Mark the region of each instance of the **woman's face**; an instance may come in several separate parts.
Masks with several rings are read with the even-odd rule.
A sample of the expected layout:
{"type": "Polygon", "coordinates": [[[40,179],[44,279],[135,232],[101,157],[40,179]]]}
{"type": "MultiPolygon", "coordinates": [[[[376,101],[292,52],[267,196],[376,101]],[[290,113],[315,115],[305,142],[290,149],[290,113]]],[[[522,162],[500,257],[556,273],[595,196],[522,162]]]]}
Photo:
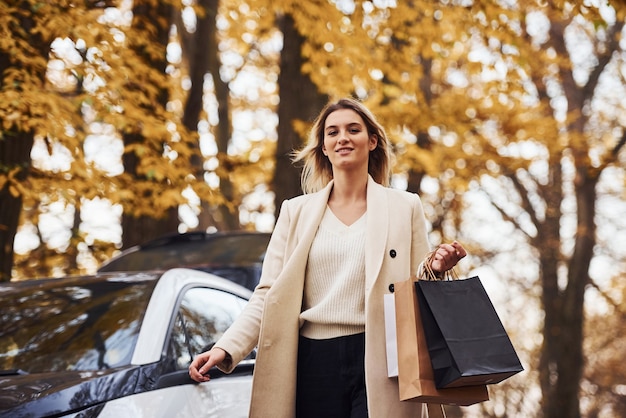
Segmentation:
{"type": "Polygon", "coordinates": [[[377,145],[377,140],[376,135],[369,135],[365,123],[359,114],[353,110],[349,109],[339,109],[329,114],[324,125],[324,137],[322,151],[329,159],[334,171],[343,169],[348,170],[363,169],[367,172],[370,151],[374,150],[377,145]]]}

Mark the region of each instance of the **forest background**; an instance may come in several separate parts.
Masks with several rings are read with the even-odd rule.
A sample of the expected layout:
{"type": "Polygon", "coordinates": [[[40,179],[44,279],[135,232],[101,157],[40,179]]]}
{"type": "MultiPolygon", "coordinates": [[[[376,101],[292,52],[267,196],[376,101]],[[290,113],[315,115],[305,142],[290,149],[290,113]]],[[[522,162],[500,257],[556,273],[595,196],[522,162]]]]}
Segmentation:
{"type": "Polygon", "coordinates": [[[626,86],[625,2],[621,1],[493,0],[310,0],[98,0],[66,1],[0,1],[0,281],[90,273],[120,250],[166,234],[188,231],[271,230],[280,201],[300,193],[299,169],[291,164],[291,151],[301,146],[312,119],[327,101],[349,95],[360,99],[378,116],[390,135],[398,158],[393,186],[421,194],[429,222],[432,245],[458,238],[472,254],[460,267],[462,274],[481,274],[527,370],[490,389],[492,401],[468,408],[448,408],[448,416],[626,417],[626,367],[622,345],[626,329],[626,198],[625,194],[626,86]]]}

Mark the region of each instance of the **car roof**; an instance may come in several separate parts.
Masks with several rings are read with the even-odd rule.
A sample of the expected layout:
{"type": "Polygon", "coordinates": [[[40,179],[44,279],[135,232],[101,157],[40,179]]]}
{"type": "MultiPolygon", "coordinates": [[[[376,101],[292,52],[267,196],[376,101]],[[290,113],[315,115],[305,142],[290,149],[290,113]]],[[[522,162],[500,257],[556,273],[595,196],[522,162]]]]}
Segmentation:
{"type": "Polygon", "coordinates": [[[142,284],[146,282],[153,282],[155,289],[167,286],[173,291],[179,292],[185,286],[200,286],[209,287],[231,293],[248,300],[252,293],[251,290],[229,280],[213,274],[193,269],[180,268],[163,271],[133,272],[114,272],[100,273],[93,275],[85,275],[67,276],[59,278],[40,278],[27,280],[0,282],[0,300],[8,298],[18,293],[33,292],[42,288],[56,288],[108,282],[122,282],[132,285],[133,283],[142,284]]]}
{"type": "Polygon", "coordinates": [[[125,250],[118,255],[107,261],[99,268],[98,272],[117,271],[164,270],[170,268],[180,267],[199,268],[217,266],[252,266],[262,263],[270,237],[270,233],[240,231],[219,233],[192,232],[165,236],[125,250]]]}
{"type": "Polygon", "coordinates": [[[73,285],[78,286],[82,284],[90,284],[109,281],[114,282],[142,283],[148,281],[155,281],[163,274],[160,272],[115,272],[111,273],[105,273],[93,275],[74,275],[61,277],[41,278],[4,282],[0,282],[0,299],[6,298],[12,294],[20,292],[21,293],[26,291],[31,292],[41,288],[64,287],[73,285]]]}
{"type": "Polygon", "coordinates": [[[161,270],[183,267],[209,272],[228,279],[252,290],[258,283],[261,273],[262,264],[271,234],[262,232],[244,231],[235,231],[216,233],[209,233],[198,231],[181,234],[176,234],[162,237],[138,246],[129,248],[106,262],[99,268],[98,272],[125,271],[140,271],[161,270]]]}

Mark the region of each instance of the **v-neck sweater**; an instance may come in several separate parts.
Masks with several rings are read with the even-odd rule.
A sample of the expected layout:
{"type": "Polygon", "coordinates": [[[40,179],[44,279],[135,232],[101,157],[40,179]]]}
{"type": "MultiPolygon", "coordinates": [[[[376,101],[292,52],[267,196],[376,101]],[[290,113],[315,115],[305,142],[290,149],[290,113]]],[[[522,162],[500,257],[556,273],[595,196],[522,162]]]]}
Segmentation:
{"type": "Polygon", "coordinates": [[[303,304],[300,318],[303,323],[299,333],[304,337],[314,339],[325,339],[365,332],[365,248],[366,214],[350,225],[346,225],[334,215],[331,209],[327,207],[311,246],[306,267],[303,304]]]}

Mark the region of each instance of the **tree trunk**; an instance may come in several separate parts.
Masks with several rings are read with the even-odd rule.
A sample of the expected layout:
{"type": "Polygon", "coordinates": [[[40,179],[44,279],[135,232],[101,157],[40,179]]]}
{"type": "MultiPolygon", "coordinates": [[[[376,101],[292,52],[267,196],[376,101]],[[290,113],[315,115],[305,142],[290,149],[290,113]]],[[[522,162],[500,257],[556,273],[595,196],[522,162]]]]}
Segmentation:
{"type": "MultiPolygon", "coordinates": [[[[123,237],[123,243],[122,248],[127,248],[167,234],[177,233],[179,224],[178,215],[178,207],[168,209],[167,213],[156,213],[150,216],[142,215],[137,217],[125,208],[121,221],[123,237]]],[[[142,16],[155,25],[154,41],[159,44],[163,52],[161,59],[153,60],[139,49],[136,53],[141,56],[152,66],[160,72],[165,73],[167,63],[165,53],[167,44],[169,40],[169,23],[158,25],[165,19],[168,23],[173,15],[171,6],[162,2],[156,7],[136,1],[132,11],[135,17],[142,16]]],[[[125,152],[122,158],[125,172],[130,176],[137,178],[141,177],[137,170],[139,160],[136,154],[125,152]]],[[[141,132],[129,132],[122,135],[125,147],[132,144],[141,143],[145,140],[141,132]]],[[[168,98],[168,94],[164,88],[161,92],[159,101],[153,106],[165,108],[168,98]]],[[[136,196],[137,199],[150,199],[152,196],[136,196]]]]}
{"type": "MultiPolygon", "coordinates": [[[[596,240],[595,209],[597,185],[601,170],[592,168],[587,149],[579,144],[579,140],[586,137],[585,127],[588,120],[582,110],[593,97],[600,75],[610,60],[613,52],[617,47],[617,33],[621,33],[623,23],[611,28],[607,51],[598,56],[598,63],[591,73],[586,85],[580,87],[574,79],[572,68],[566,66],[560,67],[560,77],[562,81],[564,94],[567,99],[569,119],[568,133],[573,162],[576,168],[574,183],[577,222],[573,254],[566,260],[560,251],[553,250],[555,254],[542,254],[542,266],[550,265],[549,277],[544,274],[543,302],[545,310],[544,349],[541,360],[540,377],[543,394],[543,412],[545,417],[580,418],[579,388],[585,365],[583,350],[584,304],[585,289],[590,280],[589,269],[596,240]],[[557,281],[557,269],[560,263],[566,262],[567,272],[566,285],[559,289],[557,281]],[[548,259],[560,255],[558,262],[548,259]]],[[[550,30],[550,44],[560,56],[568,56],[564,35],[569,20],[552,20],[550,30]]],[[[562,197],[558,200],[546,201],[547,213],[552,213],[560,208],[562,197]]],[[[560,227],[560,213],[558,218],[549,222],[555,237],[560,227]]],[[[540,248],[560,248],[560,241],[544,241],[540,248]]],[[[560,161],[552,161],[550,166],[560,166],[560,161]]]]}
{"type": "Polygon", "coordinates": [[[122,216],[123,243],[123,248],[125,249],[142,244],[165,235],[174,234],[178,232],[179,221],[177,208],[170,208],[163,218],[159,218],[144,216],[122,216]]]}
{"type": "Polygon", "coordinates": [[[275,213],[277,217],[282,201],[301,194],[300,169],[293,165],[291,159],[291,152],[303,146],[304,141],[294,129],[293,122],[297,120],[312,122],[328,100],[327,96],[320,93],[315,85],[306,74],[302,73],[303,60],[301,51],[304,40],[295,27],[293,17],[286,14],[276,18],[278,26],[283,35],[283,48],[281,53],[280,72],[278,81],[280,96],[280,102],[278,108],[279,121],[277,130],[278,136],[276,147],[276,165],[272,183],[272,189],[275,194],[275,213]]]}
{"type": "MultiPolygon", "coordinates": [[[[432,77],[432,59],[422,57],[420,61],[422,62],[422,75],[419,82],[420,91],[424,98],[425,104],[425,108],[429,110],[433,95],[431,88],[433,82],[432,77]]],[[[421,190],[421,183],[425,175],[425,170],[421,167],[412,166],[408,174],[408,178],[407,191],[419,194],[421,190]]],[[[432,148],[432,141],[429,134],[422,130],[418,129],[416,133],[417,141],[415,146],[428,150],[432,148]]]]}
{"type": "MultiPolygon", "coordinates": [[[[34,141],[34,133],[30,131],[20,131],[14,126],[8,128],[4,128],[0,135],[0,276],[0,282],[10,281],[14,262],[14,242],[17,231],[22,210],[22,194],[7,181],[3,182],[9,175],[22,184],[28,177],[31,167],[31,152],[34,141]]],[[[43,56],[47,55],[49,48],[49,43],[41,37],[41,32],[31,33],[35,23],[28,9],[28,4],[24,3],[17,7],[23,9],[25,13],[13,12],[25,34],[23,39],[43,56]]],[[[8,86],[5,80],[5,71],[13,65],[10,55],[16,51],[8,52],[0,49],[0,89],[19,89],[11,81],[8,86]]],[[[40,81],[42,86],[45,79],[45,68],[37,66],[22,68],[40,81]]]]}
{"type": "MultiPolygon", "coordinates": [[[[226,161],[228,157],[228,147],[230,143],[232,131],[230,112],[229,99],[230,90],[228,84],[221,79],[220,73],[221,61],[219,57],[219,50],[216,23],[216,13],[219,0],[210,0],[209,2],[214,9],[213,18],[210,23],[208,35],[208,46],[207,50],[209,71],[213,80],[218,108],[218,119],[219,121],[215,135],[218,152],[226,161]]],[[[221,205],[211,211],[213,222],[220,230],[235,230],[240,228],[239,215],[238,208],[230,209],[226,205],[221,205]]],[[[232,202],[235,197],[234,187],[229,175],[230,170],[220,170],[224,174],[220,176],[220,192],[228,202],[232,202]]]]}
{"type": "MultiPolygon", "coordinates": [[[[0,282],[10,281],[12,274],[14,259],[13,248],[22,209],[22,195],[7,182],[0,186],[0,282]]],[[[17,181],[22,182],[27,178],[31,165],[30,155],[34,140],[32,133],[10,131],[3,133],[4,138],[0,138],[0,175],[14,175],[17,181]]]]}
{"type": "MultiPolygon", "coordinates": [[[[155,213],[149,216],[145,215],[141,215],[137,216],[126,211],[122,214],[121,221],[121,225],[123,233],[123,243],[122,248],[126,249],[166,235],[177,233],[179,224],[178,211],[178,207],[172,207],[165,213],[155,213]]],[[[139,177],[137,170],[139,163],[139,157],[133,153],[124,153],[122,158],[125,172],[132,173],[134,177],[139,177]]],[[[124,134],[124,141],[125,145],[143,141],[144,137],[140,135],[124,134]]],[[[135,199],[151,199],[154,191],[150,189],[145,196],[135,196],[135,199]]]]}
{"type": "Polygon", "coordinates": [[[544,314],[543,334],[544,338],[539,365],[540,383],[543,396],[543,408],[545,417],[553,417],[551,403],[555,398],[556,388],[555,384],[558,378],[558,360],[561,354],[563,333],[567,331],[563,328],[562,313],[562,297],[558,282],[558,270],[562,258],[560,245],[561,241],[560,230],[560,225],[562,214],[560,209],[563,198],[562,191],[563,186],[560,161],[561,155],[555,155],[550,162],[550,181],[543,189],[543,196],[546,208],[545,220],[537,226],[537,235],[533,241],[533,247],[537,249],[542,283],[542,302],[544,314]]]}
{"type": "MultiPolygon", "coordinates": [[[[189,131],[197,131],[197,126],[203,109],[204,89],[204,79],[207,73],[211,74],[215,91],[215,96],[218,106],[218,115],[219,123],[214,133],[217,147],[219,154],[226,156],[231,137],[232,130],[230,114],[229,97],[230,92],[228,84],[223,81],[220,76],[221,61],[219,57],[218,36],[216,21],[219,0],[201,0],[198,5],[205,11],[204,16],[198,18],[195,33],[191,36],[185,35],[187,41],[183,43],[189,67],[189,74],[191,85],[184,112],[183,123],[189,131]]],[[[231,211],[227,206],[210,207],[206,201],[201,201],[202,209],[199,215],[199,229],[205,230],[210,226],[214,226],[219,230],[234,230],[240,227],[238,211],[231,211]]],[[[234,197],[234,190],[226,169],[225,174],[220,177],[220,191],[228,201],[232,201],[234,197]]],[[[196,176],[202,177],[204,173],[204,160],[198,147],[197,157],[192,160],[192,164],[196,172],[196,176]]]]}

